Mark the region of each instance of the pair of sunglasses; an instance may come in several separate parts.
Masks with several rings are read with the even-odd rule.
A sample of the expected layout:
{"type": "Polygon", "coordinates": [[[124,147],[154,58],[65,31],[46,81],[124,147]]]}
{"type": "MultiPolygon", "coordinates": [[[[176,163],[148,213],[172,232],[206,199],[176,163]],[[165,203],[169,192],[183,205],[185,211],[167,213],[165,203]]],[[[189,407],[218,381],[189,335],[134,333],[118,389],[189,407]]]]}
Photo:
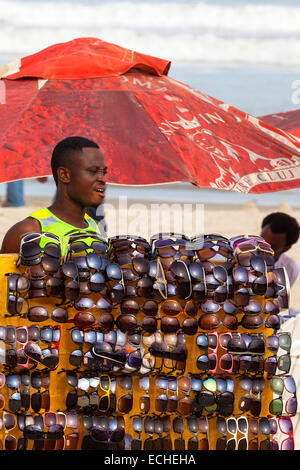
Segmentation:
{"type": "Polygon", "coordinates": [[[49,273],[58,271],[61,257],[61,247],[59,238],[53,234],[47,232],[41,233],[30,232],[26,234],[23,234],[20,245],[19,257],[17,261],[17,265],[30,266],[42,264],[44,270],[49,273]]]}
{"type": "Polygon", "coordinates": [[[93,231],[87,231],[73,230],[64,235],[67,237],[65,254],[64,261],[72,260],[72,258],[78,255],[83,253],[87,254],[92,252],[96,252],[98,254],[102,257],[109,258],[110,250],[109,242],[99,234],[93,231]]]}
{"type": "Polygon", "coordinates": [[[196,244],[196,249],[195,249],[197,256],[200,261],[215,260],[226,261],[233,259],[233,254],[232,249],[230,245],[229,239],[220,235],[214,234],[206,234],[203,238],[198,236],[192,237],[191,240],[192,244],[196,244]],[[202,245],[201,247],[201,242],[203,239],[202,245]],[[198,245],[200,241],[200,246],[198,245]]]}

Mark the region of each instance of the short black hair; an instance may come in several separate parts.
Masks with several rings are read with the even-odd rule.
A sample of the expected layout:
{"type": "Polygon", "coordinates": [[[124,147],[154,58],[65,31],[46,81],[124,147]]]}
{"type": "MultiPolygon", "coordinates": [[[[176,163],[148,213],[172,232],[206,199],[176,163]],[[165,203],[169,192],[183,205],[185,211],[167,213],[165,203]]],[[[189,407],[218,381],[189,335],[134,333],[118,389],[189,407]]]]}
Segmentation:
{"type": "Polygon", "coordinates": [[[54,149],[52,155],[51,162],[51,166],[53,177],[57,186],[58,183],[57,170],[60,166],[67,166],[67,161],[70,157],[74,151],[82,151],[82,149],[86,147],[95,148],[99,148],[99,146],[94,142],[86,138],[78,136],[72,136],[64,139],[57,144],[54,149]]]}
{"type": "Polygon", "coordinates": [[[262,228],[269,224],[270,228],[273,233],[285,233],[286,237],[287,245],[291,246],[298,241],[299,237],[299,225],[297,220],[293,217],[285,213],[279,212],[271,213],[264,218],[262,222],[262,228]]]}

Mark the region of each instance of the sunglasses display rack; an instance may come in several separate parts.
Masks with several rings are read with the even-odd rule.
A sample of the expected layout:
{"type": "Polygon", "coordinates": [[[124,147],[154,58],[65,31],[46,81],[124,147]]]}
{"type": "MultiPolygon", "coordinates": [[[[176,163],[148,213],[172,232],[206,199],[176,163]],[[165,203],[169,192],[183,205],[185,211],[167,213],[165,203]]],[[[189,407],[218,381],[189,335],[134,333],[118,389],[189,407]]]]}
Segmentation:
{"type": "Polygon", "coordinates": [[[28,234],[23,238],[19,256],[2,255],[0,265],[1,301],[0,328],[0,444],[2,449],[69,450],[122,449],[133,450],[292,450],[294,446],[292,418],[297,412],[296,384],[290,373],[291,336],[280,331],[280,312],[289,306],[289,282],[284,268],[275,268],[272,248],[259,236],[241,236],[228,239],[220,235],[212,234],[190,238],[180,234],[168,233],[155,235],[149,240],[129,235],[114,237],[107,241],[92,233],[79,233],[69,236],[66,253],[62,259],[58,238],[50,234],[28,234]]]}

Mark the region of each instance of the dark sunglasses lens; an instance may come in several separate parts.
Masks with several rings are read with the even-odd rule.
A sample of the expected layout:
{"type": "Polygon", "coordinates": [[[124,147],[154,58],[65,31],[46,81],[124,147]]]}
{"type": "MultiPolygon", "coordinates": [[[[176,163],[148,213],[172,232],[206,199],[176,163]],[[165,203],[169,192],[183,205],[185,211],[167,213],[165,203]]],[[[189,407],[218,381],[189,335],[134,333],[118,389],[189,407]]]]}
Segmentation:
{"type": "Polygon", "coordinates": [[[208,346],[208,338],[207,334],[199,334],[196,339],[196,343],[199,348],[201,348],[206,349],[208,346]]]}
{"type": "Polygon", "coordinates": [[[140,257],[136,258],[133,258],[132,262],[133,268],[137,273],[141,275],[148,274],[150,267],[150,261],[145,258],[140,257]]]}
{"type": "Polygon", "coordinates": [[[105,287],[105,280],[104,276],[100,273],[97,272],[90,277],[89,282],[90,289],[94,292],[101,292],[104,287],[105,287]]]}
{"type": "Polygon", "coordinates": [[[271,314],[267,317],[266,322],[266,326],[271,328],[275,330],[281,329],[280,328],[281,326],[280,319],[279,315],[275,314],[271,314]]]}
{"type": "Polygon", "coordinates": [[[42,267],[45,272],[51,274],[53,274],[57,272],[60,266],[60,257],[55,258],[50,256],[44,256],[42,259],[42,267]]]}
{"type": "Polygon", "coordinates": [[[256,315],[257,314],[253,315],[244,315],[241,322],[244,327],[250,329],[255,329],[260,328],[263,324],[264,326],[264,320],[262,316],[258,314],[256,315]]]}
{"type": "Polygon", "coordinates": [[[79,349],[72,351],[70,355],[69,360],[70,364],[76,367],[78,367],[81,365],[83,358],[83,354],[81,350],[79,349]]]}
{"type": "Polygon", "coordinates": [[[150,316],[156,316],[158,312],[158,305],[155,301],[149,300],[145,302],[142,309],[145,315],[150,316]]]}
{"type": "Polygon", "coordinates": [[[292,422],[290,418],[282,417],[284,418],[280,418],[279,423],[280,428],[282,432],[286,434],[291,435],[293,434],[293,427],[292,422]]]}
{"type": "Polygon", "coordinates": [[[119,265],[115,263],[110,263],[106,268],[106,273],[108,278],[112,280],[120,281],[122,278],[122,273],[119,265]]]}
{"type": "Polygon", "coordinates": [[[102,262],[101,258],[98,254],[94,253],[88,253],[86,256],[86,260],[88,267],[93,269],[100,270],[102,266],[102,262]]]}
{"type": "Polygon", "coordinates": [[[197,319],[193,318],[187,318],[183,321],[182,325],[182,329],[183,331],[186,335],[194,335],[197,333],[198,329],[198,323],[197,319]]]}
{"type": "Polygon", "coordinates": [[[58,307],[53,310],[51,317],[54,321],[59,323],[63,323],[67,322],[68,318],[68,313],[67,309],[61,308],[62,307],[58,307]]]}
{"type": "Polygon", "coordinates": [[[78,277],[78,269],[77,265],[73,262],[71,261],[67,261],[62,264],[62,270],[63,274],[67,277],[76,278],[78,277]]]}
{"type": "Polygon", "coordinates": [[[289,415],[294,416],[296,414],[297,410],[297,398],[291,397],[293,398],[289,398],[286,403],[286,411],[289,415]]]}
{"type": "Polygon", "coordinates": [[[138,323],[136,317],[133,315],[127,314],[123,314],[119,316],[116,321],[118,328],[122,331],[127,331],[135,329],[138,325],[138,323]]]}
{"type": "Polygon", "coordinates": [[[181,306],[176,300],[168,300],[161,305],[161,310],[163,314],[173,316],[177,315],[182,311],[182,307],[181,306]]]}
{"type": "Polygon", "coordinates": [[[294,379],[293,376],[286,376],[288,377],[284,377],[284,385],[286,389],[289,393],[295,394],[296,392],[296,384],[294,379]]]}
{"type": "Polygon", "coordinates": [[[121,413],[128,413],[131,411],[133,404],[133,395],[129,394],[128,394],[119,398],[118,403],[118,408],[121,413]]]}
{"type": "Polygon", "coordinates": [[[221,325],[221,322],[218,316],[214,313],[206,313],[202,315],[201,315],[198,322],[199,324],[200,329],[207,330],[213,330],[217,328],[221,325]]]}
{"type": "Polygon", "coordinates": [[[130,300],[126,300],[122,302],[121,307],[121,312],[124,314],[131,314],[136,315],[139,313],[140,309],[138,302],[132,299],[130,300]]]}

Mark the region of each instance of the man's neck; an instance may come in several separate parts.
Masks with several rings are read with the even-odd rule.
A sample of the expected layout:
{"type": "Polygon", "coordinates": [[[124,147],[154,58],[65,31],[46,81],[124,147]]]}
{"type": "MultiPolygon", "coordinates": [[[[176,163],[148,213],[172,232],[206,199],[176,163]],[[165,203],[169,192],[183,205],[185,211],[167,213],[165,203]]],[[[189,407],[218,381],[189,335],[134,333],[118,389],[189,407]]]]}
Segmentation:
{"type": "Polygon", "coordinates": [[[74,201],[66,200],[66,198],[61,199],[57,194],[52,204],[48,208],[55,216],[67,223],[73,226],[80,228],[86,228],[87,224],[84,218],[86,212],[86,208],[80,206],[76,203],[74,201]]]}

